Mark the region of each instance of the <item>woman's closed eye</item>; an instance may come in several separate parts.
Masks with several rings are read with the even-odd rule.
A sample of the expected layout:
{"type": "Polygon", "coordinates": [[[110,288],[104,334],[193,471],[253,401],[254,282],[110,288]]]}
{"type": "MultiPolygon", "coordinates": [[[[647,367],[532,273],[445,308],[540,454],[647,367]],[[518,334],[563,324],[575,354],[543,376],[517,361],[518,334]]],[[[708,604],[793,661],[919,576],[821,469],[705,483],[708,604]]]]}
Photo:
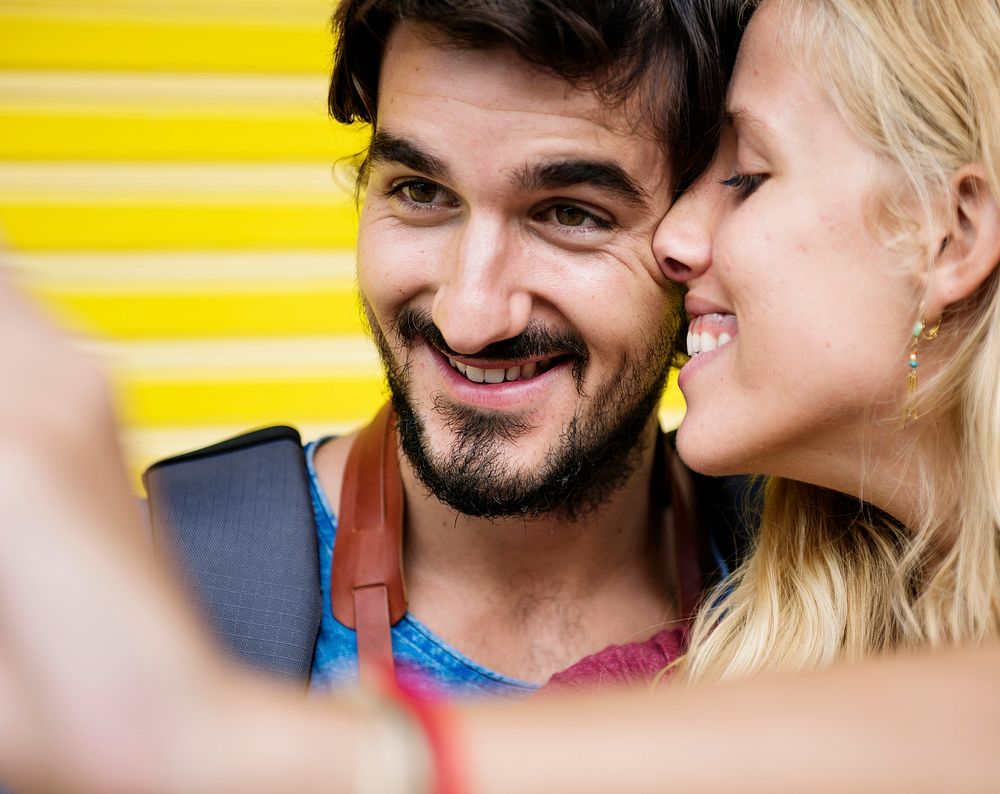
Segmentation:
{"type": "Polygon", "coordinates": [[[767,174],[751,174],[735,172],[732,176],[720,182],[722,185],[736,190],[739,196],[744,199],[750,196],[759,188],[766,178],[767,174]]]}

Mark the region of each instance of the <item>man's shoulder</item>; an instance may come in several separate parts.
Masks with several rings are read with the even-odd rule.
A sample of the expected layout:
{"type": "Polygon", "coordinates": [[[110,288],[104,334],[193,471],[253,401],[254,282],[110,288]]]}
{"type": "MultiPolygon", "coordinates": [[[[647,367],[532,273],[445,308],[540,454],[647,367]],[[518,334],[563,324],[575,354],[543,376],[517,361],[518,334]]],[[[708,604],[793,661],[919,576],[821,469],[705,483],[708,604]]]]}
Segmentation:
{"type": "Polygon", "coordinates": [[[313,459],[313,470],[329,504],[335,510],[340,501],[341,489],[348,456],[357,433],[353,433],[348,435],[335,437],[323,441],[316,449],[313,459]]]}
{"type": "Polygon", "coordinates": [[[165,546],[180,568],[189,594],[220,643],[243,665],[302,681],[307,676],[321,611],[314,513],[301,440],[296,430],[282,427],[255,431],[154,464],[145,475],[154,539],[158,546],[165,546]]]}

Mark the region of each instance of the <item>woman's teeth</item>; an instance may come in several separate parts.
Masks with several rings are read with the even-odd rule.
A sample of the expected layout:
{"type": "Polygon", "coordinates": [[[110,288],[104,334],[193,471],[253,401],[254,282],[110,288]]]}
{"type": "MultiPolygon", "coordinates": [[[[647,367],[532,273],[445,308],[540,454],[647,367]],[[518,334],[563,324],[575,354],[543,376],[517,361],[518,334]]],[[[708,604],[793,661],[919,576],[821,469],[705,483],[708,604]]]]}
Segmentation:
{"type": "Polygon", "coordinates": [[[694,356],[701,353],[709,352],[730,342],[732,338],[730,334],[723,332],[716,335],[709,331],[693,332],[689,331],[687,338],[687,351],[689,356],[694,356]]]}
{"type": "Polygon", "coordinates": [[[510,367],[505,369],[499,368],[485,369],[464,364],[453,359],[448,358],[450,365],[472,382],[479,383],[497,384],[507,381],[515,381],[521,379],[528,379],[549,369],[554,364],[554,360],[532,362],[519,366],[510,367]]]}

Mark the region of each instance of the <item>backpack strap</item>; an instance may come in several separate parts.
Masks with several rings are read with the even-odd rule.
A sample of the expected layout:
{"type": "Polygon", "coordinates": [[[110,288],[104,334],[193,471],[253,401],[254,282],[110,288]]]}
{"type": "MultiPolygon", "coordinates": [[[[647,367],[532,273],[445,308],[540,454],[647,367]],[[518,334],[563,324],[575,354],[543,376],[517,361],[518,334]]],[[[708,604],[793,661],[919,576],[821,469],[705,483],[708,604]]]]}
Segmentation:
{"type": "Polygon", "coordinates": [[[404,503],[396,446],[394,413],[388,403],[355,438],[345,466],[331,570],[331,606],[334,617],[342,624],[355,629],[357,634],[359,670],[362,680],[393,666],[391,627],[405,615],[407,604],[402,567],[402,538],[404,503]]]}
{"type": "Polygon", "coordinates": [[[142,477],[148,494],[154,543],[172,554],[187,582],[187,593],[221,645],[232,653],[242,666],[301,682],[307,681],[322,612],[315,521],[303,450],[298,432],[289,427],[270,427],[156,463],[142,477]]]}

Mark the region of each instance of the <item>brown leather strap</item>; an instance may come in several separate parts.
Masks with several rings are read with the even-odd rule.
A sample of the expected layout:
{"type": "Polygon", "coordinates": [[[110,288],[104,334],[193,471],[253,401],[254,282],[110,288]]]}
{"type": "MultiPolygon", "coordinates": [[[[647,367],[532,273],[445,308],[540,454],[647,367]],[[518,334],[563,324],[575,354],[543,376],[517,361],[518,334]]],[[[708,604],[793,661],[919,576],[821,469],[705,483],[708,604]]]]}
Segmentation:
{"type": "Polygon", "coordinates": [[[394,664],[392,649],[387,589],[385,585],[372,585],[354,589],[354,608],[357,626],[356,630],[359,673],[361,684],[368,687],[375,685],[386,669],[392,669],[394,664]]]}
{"type": "Polygon", "coordinates": [[[374,666],[392,666],[391,626],[404,616],[407,606],[402,567],[403,494],[398,464],[394,427],[395,417],[390,405],[386,405],[369,425],[358,432],[348,456],[342,486],[337,532],[331,568],[331,609],[336,620],[357,631],[359,666],[363,677],[374,666]]]}

